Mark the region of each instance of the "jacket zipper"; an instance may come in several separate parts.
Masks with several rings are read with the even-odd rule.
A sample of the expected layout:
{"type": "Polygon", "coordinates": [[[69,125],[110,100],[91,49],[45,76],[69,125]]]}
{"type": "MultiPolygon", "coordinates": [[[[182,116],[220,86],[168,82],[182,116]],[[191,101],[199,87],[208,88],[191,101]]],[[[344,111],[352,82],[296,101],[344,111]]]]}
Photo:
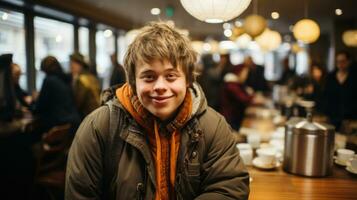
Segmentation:
{"type": "Polygon", "coordinates": [[[144,184],[142,183],[138,183],[137,186],[136,190],[137,188],[137,198],[135,199],[139,200],[143,200],[143,198],[144,194],[143,196],[144,190],[144,184]]]}

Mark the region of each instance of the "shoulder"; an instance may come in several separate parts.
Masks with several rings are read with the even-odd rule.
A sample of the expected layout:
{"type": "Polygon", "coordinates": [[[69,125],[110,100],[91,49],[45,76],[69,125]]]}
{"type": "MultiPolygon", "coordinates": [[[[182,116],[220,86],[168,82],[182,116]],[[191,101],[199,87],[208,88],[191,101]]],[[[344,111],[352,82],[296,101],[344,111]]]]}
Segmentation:
{"type": "Polygon", "coordinates": [[[109,128],[110,112],[108,106],[103,105],[95,110],[85,117],[80,126],[76,134],[77,137],[88,137],[86,136],[92,137],[88,135],[92,133],[94,134],[98,137],[102,138],[106,137],[107,134],[108,136],[109,128]]]}
{"type": "Polygon", "coordinates": [[[56,76],[50,75],[48,75],[44,78],[43,83],[45,84],[49,84],[58,82],[58,78],[56,76]]]}
{"type": "Polygon", "coordinates": [[[219,113],[210,107],[207,107],[207,110],[200,116],[198,118],[199,125],[204,135],[205,141],[209,143],[213,141],[219,134],[219,137],[226,137],[226,139],[229,139],[231,135],[231,129],[229,125],[226,121],[224,117],[219,113]]]}
{"type": "Polygon", "coordinates": [[[114,128],[113,130],[117,128],[117,126],[123,126],[126,124],[123,119],[129,116],[128,115],[125,111],[123,111],[120,104],[116,99],[115,97],[107,102],[103,105],[96,109],[92,112],[83,120],[82,124],[88,124],[87,126],[88,128],[93,129],[97,132],[102,136],[105,137],[109,134],[110,128],[114,128]],[[123,123],[125,124],[120,124],[123,123]]]}
{"type": "Polygon", "coordinates": [[[63,84],[64,84],[62,80],[57,77],[53,75],[47,75],[44,79],[42,84],[43,86],[43,88],[52,89],[56,89],[63,84]]]}

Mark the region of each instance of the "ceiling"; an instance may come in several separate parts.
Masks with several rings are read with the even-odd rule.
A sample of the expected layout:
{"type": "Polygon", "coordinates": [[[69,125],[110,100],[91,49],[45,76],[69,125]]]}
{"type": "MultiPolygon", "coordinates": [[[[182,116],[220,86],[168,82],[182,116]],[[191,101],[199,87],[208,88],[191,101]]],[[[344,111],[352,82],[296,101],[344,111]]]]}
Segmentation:
{"type": "MultiPolygon", "coordinates": [[[[197,20],[186,12],[183,8],[179,0],[92,0],[76,0],[95,7],[100,11],[108,12],[122,20],[128,21],[132,29],[140,27],[149,21],[161,19],[166,20],[170,19],[174,21],[177,27],[189,30],[191,35],[204,37],[209,36],[221,37],[223,29],[221,24],[210,24],[197,20]],[[174,9],[174,14],[172,18],[166,17],[164,11],[166,6],[172,6],[174,9]],[[157,7],[161,9],[161,14],[158,16],[151,15],[150,11],[152,7],[157,7]]],[[[292,25],[300,19],[304,17],[304,5],[308,5],[307,17],[316,20],[320,25],[322,32],[329,33],[333,28],[333,22],[336,18],[357,20],[357,0],[305,0],[301,1],[295,0],[257,0],[258,14],[268,19],[268,23],[270,28],[277,30],[282,33],[289,33],[289,26],[292,25]],[[272,11],[278,11],[281,17],[277,20],[272,20],[270,16],[272,11]],[[335,16],[335,8],[341,8],[344,14],[340,16],[335,16]]],[[[248,15],[253,13],[253,0],[246,11],[240,16],[232,21],[239,19],[243,19],[248,15]]]]}

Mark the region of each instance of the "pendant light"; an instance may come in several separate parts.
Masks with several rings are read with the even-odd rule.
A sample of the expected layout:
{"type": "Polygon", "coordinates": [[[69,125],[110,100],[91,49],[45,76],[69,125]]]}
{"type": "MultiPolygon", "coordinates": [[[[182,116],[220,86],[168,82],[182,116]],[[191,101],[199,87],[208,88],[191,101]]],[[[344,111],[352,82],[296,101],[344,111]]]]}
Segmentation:
{"type": "Polygon", "coordinates": [[[253,8],[254,10],[253,14],[245,18],[243,27],[244,27],[245,32],[253,38],[259,35],[264,32],[265,28],[267,27],[267,23],[264,17],[261,16],[257,14],[258,10],[258,0],[254,0],[253,8]]]}
{"type": "Polygon", "coordinates": [[[194,17],[202,21],[209,23],[221,23],[232,19],[240,15],[244,11],[245,11],[250,4],[251,0],[194,0],[180,0],[183,7],[186,11],[194,17]]]}
{"type": "Polygon", "coordinates": [[[357,30],[347,30],[349,31],[345,31],[342,35],[342,38],[345,45],[349,47],[357,47],[357,30]]]}
{"type": "Polygon", "coordinates": [[[305,10],[305,18],[299,21],[294,25],[293,30],[293,34],[296,39],[303,42],[307,44],[315,42],[319,37],[320,35],[320,28],[318,24],[313,20],[307,18],[308,12],[308,5],[306,5],[308,0],[305,0],[304,8],[305,10]]]}

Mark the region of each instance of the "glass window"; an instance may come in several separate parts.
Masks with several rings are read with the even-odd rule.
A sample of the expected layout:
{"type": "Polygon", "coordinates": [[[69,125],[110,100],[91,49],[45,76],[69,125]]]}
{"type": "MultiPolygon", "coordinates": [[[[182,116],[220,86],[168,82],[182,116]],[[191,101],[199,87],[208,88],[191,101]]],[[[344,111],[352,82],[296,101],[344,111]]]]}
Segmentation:
{"type": "Polygon", "coordinates": [[[4,10],[0,10],[0,54],[9,53],[13,53],[13,62],[18,63],[22,71],[22,74],[19,81],[20,85],[23,89],[27,90],[26,62],[25,43],[24,17],[22,13],[4,10]]]}
{"type": "Polygon", "coordinates": [[[296,71],[298,75],[300,75],[307,74],[308,72],[309,66],[308,61],[309,63],[309,56],[307,52],[305,51],[301,51],[296,54],[296,71]]]}
{"type": "Polygon", "coordinates": [[[55,56],[61,64],[65,72],[69,72],[69,55],[73,53],[74,47],[74,34],[74,28],[71,24],[49,19],[39,17],[35,17],[34,21],[35,31],[35,65],[37,73],[36,74],[36,88],[39,90],[41,87],[44,76],[43,72],[40,71],[40,64],[43,58],[49,55],[55,56]]]}
{"type": "Polygon", "coordinates": [[[96,36],[96,47],[97,49],[96,56],[97,72],[102,84],[102,88],[106,88],[109,87],[111,71],[111,62],[110,55],[114,53],[115,45],[114,37],[111,31],[107,30],[103,31],[99,30],[101,31],[97,31],[96,36]]]}
{"type": "Polygon", "coordinates": [[[118,41],[118,62],[123,65],[124,58],[126,51],[128,47],[127,43],[126,42],[125,35],[121,35],[123,34],[119,35],[118,39],[117,43],[118,41]]]}
{"type": "Polygon", "coordinates": [[[79,50],[82,55],[87,59],[85,60],[89,60],[89,29],[85,27],[80,27],[78,31],[79,33],[79,50]]]}

